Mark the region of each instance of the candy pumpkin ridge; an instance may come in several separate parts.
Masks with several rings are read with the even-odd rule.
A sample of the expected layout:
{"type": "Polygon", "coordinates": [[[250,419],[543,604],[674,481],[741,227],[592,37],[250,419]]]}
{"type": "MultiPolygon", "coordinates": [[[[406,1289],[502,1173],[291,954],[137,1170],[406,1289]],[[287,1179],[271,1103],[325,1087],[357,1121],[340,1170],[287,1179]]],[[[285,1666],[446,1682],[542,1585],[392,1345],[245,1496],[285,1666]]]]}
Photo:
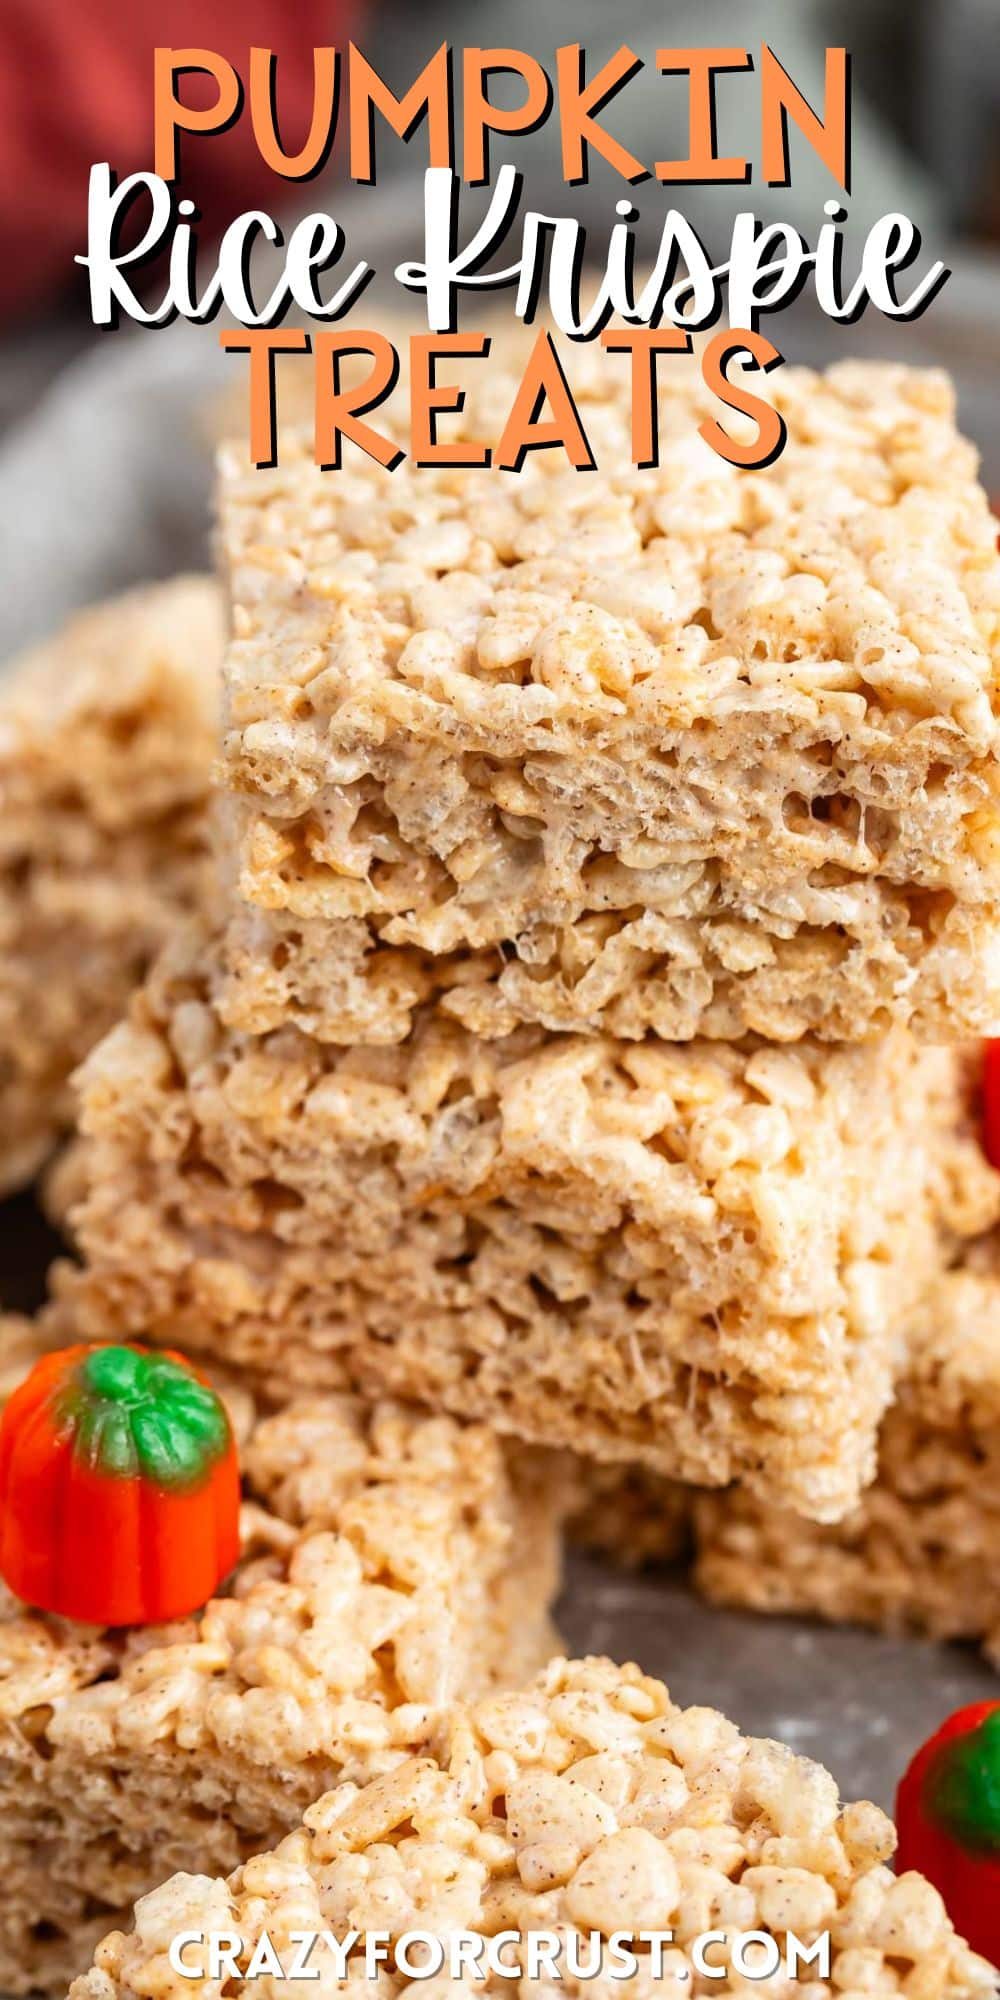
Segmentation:
{"type": "Polygon", "coordinates": [[[194,1373],[184,1358],[127,1345],[97,1346],[82,1357],[75,1356],[52,1409],[56,1428],[70,1439],[75,1459],[94,1473],[107,1477],[144,1478],[161,1488],[173,1491],[190,1490],[203,1480],[228,1449],[232,1438],[225,1409],[215,1392],[194,1373]]]}

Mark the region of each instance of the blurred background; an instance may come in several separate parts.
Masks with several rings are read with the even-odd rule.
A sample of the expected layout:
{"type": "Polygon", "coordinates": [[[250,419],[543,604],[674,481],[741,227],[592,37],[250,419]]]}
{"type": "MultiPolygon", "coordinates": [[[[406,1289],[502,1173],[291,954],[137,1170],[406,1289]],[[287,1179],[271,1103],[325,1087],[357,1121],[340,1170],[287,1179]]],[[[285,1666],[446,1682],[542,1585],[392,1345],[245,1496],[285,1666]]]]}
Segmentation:
{"type": "MultiPolygon", "coordinates": [[[[559,43],[582,42],[592,72],[625,40],[649,66],[607,111],[607,123],[644,160],[687,152],[685,83],[655,74],[656,47],[769,42],[807,98],[821,106],[825,45],[842,42],[853,52],[853,181],[847,239],[858,247],[873,219],[890,208],[907,211],[924,233],[921,267],[942,256],[953,274],[924,318],[907,326],[868,315],[854,328],[829,325],[807,303],[765,324],[789,360],[823,361],[852,351],[947,363],[958,379],[964,423],[980,442],[990,489],[1000,492],[1000,413],[994,393],[1000,336],[1000,0],[729,0],[492,0],[296,0],[87,0],[0,0],[0,542],[7,562],[0,618],[0,658],[49,627],[64,610],[128,582],[207,559],[210,422],[204,414],[220,390],[241,391],[246,361],[219,355],[215,326],[97,332],[89,324],[85,278],[72,259],[85,245],[89,163],[109,159],[120,174],[151,165],[153,47],[206,45],[225,53],[244,75],[251,44],[276,49],[279,122],[290,147],[302,142],[312,110],[312,45],[354,38],[397,91],[413,79],[441,40],[522,47],[549,64],[559,43]]],[[[187,142],[185,184],[206,216],[204,232],[256,204],[294,220],[296,209],[329,208],[347,231],[349,248],[381,273],[359,310],[362,323],[404,297],[390,279],[394,262],[421,249],[421,135],[407,148],[377,123],[379,175],[375,188],[350,187],[333,157],[322,178],[297,189],[262,170],[245,117],[226,135],[187,142]]],[[[795,222],[814,243],[824,200],[839,192],[805,141],[792,132],[792,188],[683,187],[673,193],[718,258],[726,257],[733,214],[742,205],[795,222]]],[[[566,189],[559,174],[557,123],[552,120],[531,137],[493,145],[493,169],[508,156],[525,171],[524,205],[582,216],[601,248],[624,185],[597,159],[587,188],[566,189]]],[[[754,161],[759,155],[759,80],[736,73],[716,80],[720,147],[754,161]]],[[[654,244],[672,192],[648,181],[635,189],[643,242],[654,244]]],[[[466,221],[484,211],[483,190],[463,196],[466,221]]]]}

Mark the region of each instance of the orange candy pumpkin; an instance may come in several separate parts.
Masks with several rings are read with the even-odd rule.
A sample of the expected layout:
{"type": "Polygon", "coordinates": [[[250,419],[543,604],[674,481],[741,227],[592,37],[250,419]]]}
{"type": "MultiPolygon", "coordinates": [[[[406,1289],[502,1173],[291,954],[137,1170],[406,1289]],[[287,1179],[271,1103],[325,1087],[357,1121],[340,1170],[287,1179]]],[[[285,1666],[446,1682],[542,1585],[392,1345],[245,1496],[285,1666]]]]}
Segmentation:
{"type": "Polygon", "coordinates": [[[0,1573],[15,1595],[37,1608],[85,1623],[113,1626],[153,1623],[183,1616],[207,1602],[239,1557],[239,1459],[222,1401],[181,1355],[135,1347],[79,1345],[43,1357],[10,1397],[0,1420],[0,1573]]]}

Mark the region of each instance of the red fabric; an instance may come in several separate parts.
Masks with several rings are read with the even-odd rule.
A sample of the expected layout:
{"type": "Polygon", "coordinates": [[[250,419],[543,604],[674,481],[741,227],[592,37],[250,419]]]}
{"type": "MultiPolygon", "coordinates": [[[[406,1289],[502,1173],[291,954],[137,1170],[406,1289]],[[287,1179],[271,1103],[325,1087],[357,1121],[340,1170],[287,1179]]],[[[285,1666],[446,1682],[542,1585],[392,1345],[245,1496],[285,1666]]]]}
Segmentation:
{"type": "MultiPolygon", "coordinates": [[[[4,317],[84,282],[72,258],[86,249],[86,205],[90,164],[107,160],[120,176],[153,166],[153,52],[156,46],[210,47],[231,61],[246,84],[250,46],[274,49],[279,128],[289,151],[297,150],[310,126],[314,45],[345,45],[355,17],[342,0],[200,0],[0,0],[0,314],[4,317]]],[[[295,197],[295,184],[281,181],[261,164],[246,109],[226,134],[181,137],[181,186],[220,229],[236,212],[258,205],[274,209],[295,197]]],[[[210,101],[211,81],[191,76],[182,82],[179,94],[191,105],[210,101]]]]}

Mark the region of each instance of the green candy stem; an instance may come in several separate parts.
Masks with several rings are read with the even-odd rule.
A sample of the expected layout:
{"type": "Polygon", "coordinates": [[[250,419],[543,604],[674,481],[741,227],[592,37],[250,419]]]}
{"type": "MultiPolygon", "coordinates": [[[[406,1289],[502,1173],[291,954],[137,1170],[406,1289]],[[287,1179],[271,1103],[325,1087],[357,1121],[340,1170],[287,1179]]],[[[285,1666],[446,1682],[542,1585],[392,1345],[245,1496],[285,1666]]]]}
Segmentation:
{"type": "Polygon", "coordinates": [[[75,1457],[95,1472],[108,1477],[143,1477],[164,1490],[178,1491],[195,1487],[224,1453],[230,1441],[229,1423],[220,1398],[188,1369],[168,1356],[141,1353],[126,1346],[97,1347],[77,1367],[59,1404],[58,1419],[72,1431],[75,1457]]]}
{"type": "Polygon", "coordinates": [[[147,1363],[143,1357],[130,1348],[122,1346],[106,1346],[95,1349],[82,1365],[82,1374],[85,1385],[95,1396],[112,1402],[133,1403],[143,1396],[147,1363]]]}
{"type": "Polygon", "coordinates": [[[1000,1709],[995,1710],[967,1735],[943,1745],[930,1774],[927,1798],[932,1817],[968,1851],[1000,1855],[1000,1709]]]}

